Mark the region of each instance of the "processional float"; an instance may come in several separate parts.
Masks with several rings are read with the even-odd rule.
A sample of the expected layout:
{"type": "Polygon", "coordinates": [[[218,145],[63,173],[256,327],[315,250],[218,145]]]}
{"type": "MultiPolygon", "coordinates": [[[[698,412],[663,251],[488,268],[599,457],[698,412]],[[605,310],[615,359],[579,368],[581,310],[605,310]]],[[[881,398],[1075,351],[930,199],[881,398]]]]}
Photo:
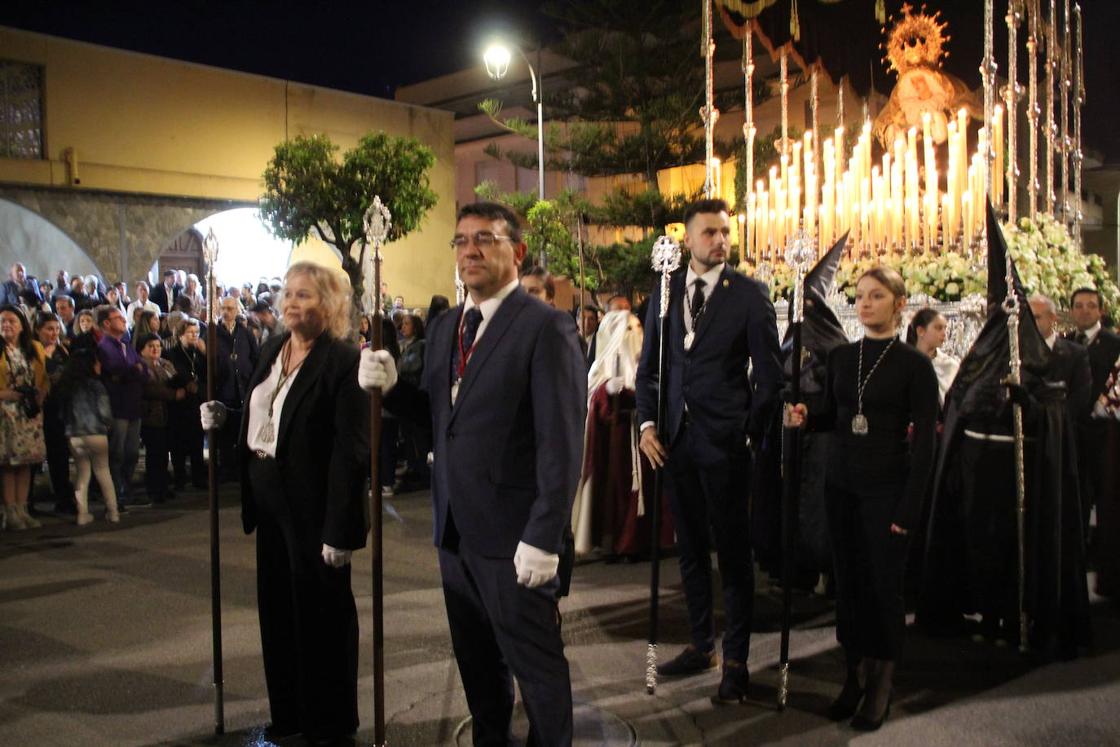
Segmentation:
{"type": "MultiPolygon", "coordinates": [[[[741,0],[701,0],[701,53],[705,66],[704,103],[700,111],[705,133],[705,197],[713,196],[719,165],[714,156],[714,129],[720,115],[714,104],[714,62],[713,3],[743,47],[745,191],[738,208],[741,256],[755,264],[755,278],[768,283],[780,263],[793,270],[791,331],[797,348],[806,268],[844,235],[854,258],[955,251],[971,258],[980,269],[992,224],[985,208],[990,204],[1014,223],[1019,211],[1019,169],[1018,114],[1022,91],[1018,81],[1019,27],[1026,18],[1028,162],[1026,214],[1033,219],[1039,214],[1039,159],[1045,210],[1069,226],[1080,245],[1082,210],[1081,108],[1085,101],[1080,6],[1070,0],[1048,0],[1048,13],[1043,14],[1040,0],[1010,0],[1005,20],[1008,34],[1008,82],[1000,95],[994,51],[994,3],[983,0],[982,110],[962,82],[940,70],[949,36],[938,16],[904,3],[889,32],[884,0],[799,0],[748,2],[741,0]],[[890,100],[872,123],[864,100],[864,121],[850,148],[845,128],[844,93],[850,71],[841,63],[837,77],[823,48],[801,45],[801,23],[816,23],[811,38],[850,27],[861,7],[872,10],[885,35],[885,60],[900,79],[890,100]],[[779,160],[762,179],[755,180],[754,35],[778,58],[781,113],[779,160]],[[789,139],[789,61],[792,56],[809,73],[811,128],[798,140],[789,139]],[[833,75],[837,90],[837,125],[827,138],[820,128],[818,86],[821,73],[833,75]],[[1045,125],[1040,127],[1038,55],[1045,48],[1043,112],[1045,125]],[[981,126],[969,151],[969,121],[979,116],[981,126]],[[872,160],[873,135],[884,153],[872,160]],[[932,108],[921,103],[932,99],[941,104],[932,108]],[[947,167],[939,171],[938,155],[947,167]]],[[[783,605],[778,702],[784,709],[789,693],[790,582],[797,504],[797,454],[795,441],[785,462],[787,491],[783,497],[783,605]]],[[[1020,647],[1026,650],[1028,621],[1025,606],[1025,485],[1022,409],[1016,402],[1012,407],[1017,514],[1020,647]]],[[[679,246],[664,236],[653,248],[653,267],[661,276],[658,433],[664,439],[664,349],[669,272],[679,266],[679,246]]],[[[1018,332],[1021,311],[1010,254],[1006,258],[1007,296],[1003,303],[1009,334],[1007,387],[1019,386],[1022,363],[1018,332]]],[[[655,692],[659,564],[658,505],[654,504],[649,637],[646,660],[646,692],[655,692]]],[[[794,350],[795,398],[801,356],[794,350]]],[[[660,495],[660,469],[655,494],[660,495]]]]}

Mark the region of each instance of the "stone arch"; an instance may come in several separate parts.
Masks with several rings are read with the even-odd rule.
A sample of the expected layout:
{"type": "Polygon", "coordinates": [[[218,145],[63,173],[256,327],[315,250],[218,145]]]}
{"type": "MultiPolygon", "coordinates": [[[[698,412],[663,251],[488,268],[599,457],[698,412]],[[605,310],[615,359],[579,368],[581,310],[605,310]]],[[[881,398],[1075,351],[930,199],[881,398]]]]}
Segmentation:
{"type": "Polygon", "coordinates": [[[64,270],[71,274],[102,274],[102,270],[73,237],[52,222],[33,210],[12,201],[0,198],[0,268],[6,269],[18,261],[25,266],[27,274],[54,283],[58,270],[64,270]]]}
{"type": "Polygon", "coordinates": [[[239,207],[254,206],[248,202],[128,194],[67,189],[0,186],[0,198],[21,206],[37,214],[71,238],[93,262],[107,282],[122,280],[130,282],[140,279],[166,246],[185,230],[212,214],[239,207]]]}

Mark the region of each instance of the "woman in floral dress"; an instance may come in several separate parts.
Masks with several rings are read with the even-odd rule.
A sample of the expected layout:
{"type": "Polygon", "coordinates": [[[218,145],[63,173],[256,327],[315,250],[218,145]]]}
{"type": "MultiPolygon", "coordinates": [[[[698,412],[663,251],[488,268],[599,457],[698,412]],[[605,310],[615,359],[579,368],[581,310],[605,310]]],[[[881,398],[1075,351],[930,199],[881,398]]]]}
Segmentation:
{"type": "Polygon", "coordinates": [[[0,417],[0,474],[6,523],[10,529],[38,528],[41,524],[28,513],[27,505],[31,476],[31,467],[42,463],[46,452],[43,425],[42,406],[49,386],[46,371],[46,358],[42,346],[33,339],[29,323],[20,308],[5,304],[0,310],[0,417]]]}

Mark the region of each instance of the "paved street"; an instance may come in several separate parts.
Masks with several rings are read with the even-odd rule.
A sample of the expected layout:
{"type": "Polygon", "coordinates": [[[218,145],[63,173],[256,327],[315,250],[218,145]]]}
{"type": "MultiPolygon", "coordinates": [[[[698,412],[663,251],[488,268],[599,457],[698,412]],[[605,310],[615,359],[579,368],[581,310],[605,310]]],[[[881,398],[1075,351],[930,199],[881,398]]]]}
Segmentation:
{"type": "MultiPolygon", "coordinates": [[[[240,532],[233,488],[222,494],[222,565],[227,735],[213,737],[207,521],[203,494],[186,494],[168,507],[132,510],[116,528],[100,520],[85,530],[50,518],[41,530],[0,533],[0,745],[257,745],[253,727],[268,721],[255,606],[253,542],[240,532]]],[[[1120,744],[1120,615],[1102,602],[1093,606],[1098,646],[1087,659],[1032,668],[1011,651],[965,641],[932,641],[913,634],[900,674],[891,719],[878,734],[860,735],[822,716],[843,675],[827,605],[817,597],[799,597],[791,707],[781,714],[773,707],[778,649],[778,597],[760,592],[751,661],[754,702],[743,706],[712,706],[718,674],[662,684],[652,698],[643,689],[648,564],[590,564],[577,566],[572,596],[562,604],[581,743],[662,745],[847,744],[889,745],[1120,744]]],[[[429,496],[418,493],[390,499],[395,515],[386,517],[386,700],[390,745],[454,745],[467,712],[451,652],[430,531],[429,496]]],[[[355,591],[362,620],[361,712],[364,744],[372,737],[369,552],[356,553],[355,591]]],[[[664,563],[663,653],[668,656],[685,641],[684,612],[675,560],[664,563]]]]}

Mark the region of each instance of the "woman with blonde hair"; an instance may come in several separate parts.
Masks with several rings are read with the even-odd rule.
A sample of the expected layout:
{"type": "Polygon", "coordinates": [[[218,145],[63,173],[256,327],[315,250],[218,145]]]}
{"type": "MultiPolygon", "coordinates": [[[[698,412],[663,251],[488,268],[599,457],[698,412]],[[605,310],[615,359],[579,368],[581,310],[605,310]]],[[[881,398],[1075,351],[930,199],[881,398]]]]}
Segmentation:
{"type": "Polygon", "coordinates": [[[857,282],[855,304],[866,334],[858,342],[836,347],[828,357],[826,400],[821,412],[810,415],[804,403],[787,406],[786,426],[834,431],[827,465],[826,506],[833,551],[836,588],[837,638],[846,654],[847,674],[842,691],[828,712],[835,721],[852,717],[851,727],[868,731],[878,729],[888,715],[895,664],[900,655],[905,624],[903,587],[909,535],[919,520],[936,447],[936,424],[939,407],[937,378],[928,356],[899,340],[897,334],[906,297],[905,284],[896,271],[878,265],[864,273],[857,282]]]}
{"type": "MultiPolygon", "coordinates": [[[[242,518],[245,533],[256,532],[258,601],[265,674],[272,717],[270,737],[301,733],[313,742],[345,739],[357,730],[357,681],[358,621],[351,586],[350,553],[364,546],[368,525],[364,510],[368,479],[368,397],[357,384],[358,347],[350,341],[351,323],[350,289],[334,271],[303,261],[289,268],[279,304],[286,331],[266,341],[249,384],[237,444],[240,455],[242,518]]],[[[203,429],[218,427],[226,408],[215,400],[200,406],[203,429]]]]}

